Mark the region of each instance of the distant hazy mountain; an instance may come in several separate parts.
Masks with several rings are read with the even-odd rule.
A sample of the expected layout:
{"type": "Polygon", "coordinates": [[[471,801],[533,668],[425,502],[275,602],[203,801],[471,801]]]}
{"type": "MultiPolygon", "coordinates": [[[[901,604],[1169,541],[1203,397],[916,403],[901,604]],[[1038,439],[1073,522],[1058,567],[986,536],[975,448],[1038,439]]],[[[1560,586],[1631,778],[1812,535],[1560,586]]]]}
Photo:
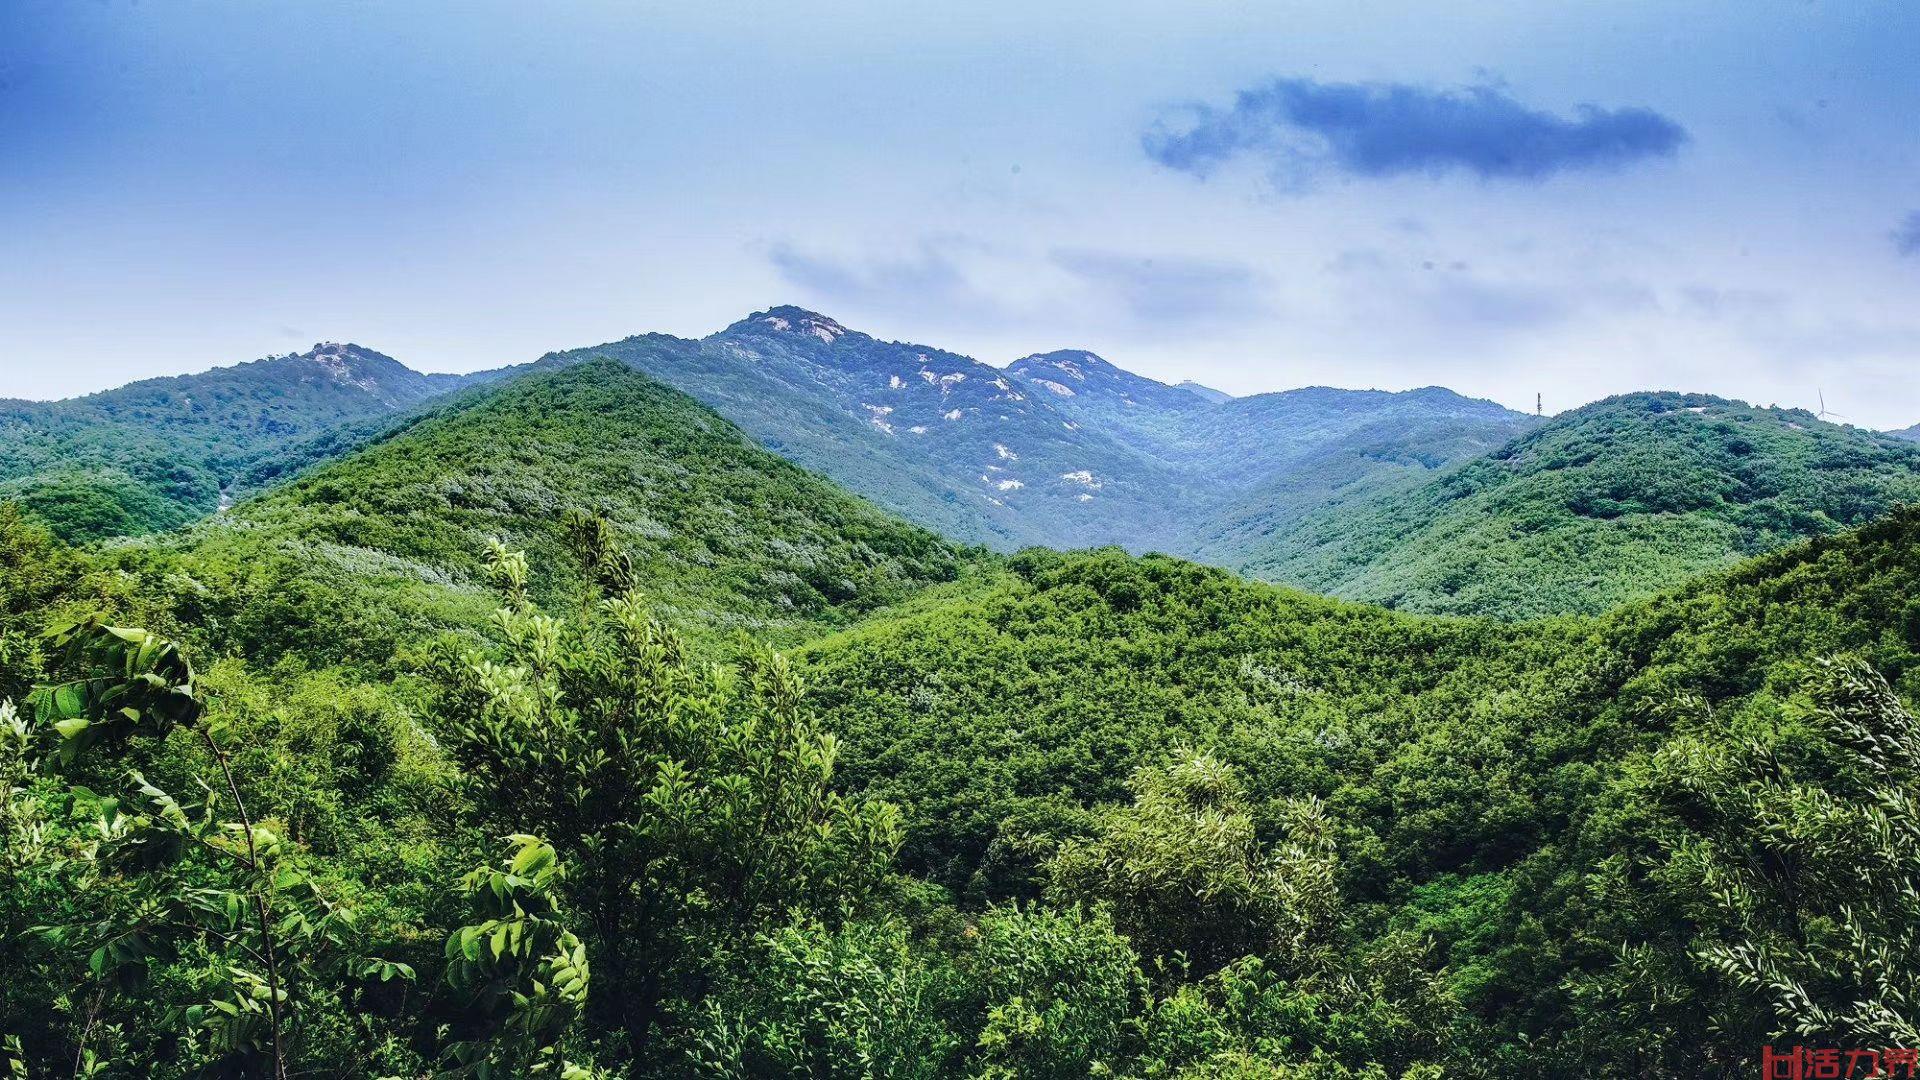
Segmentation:
{"type": "Polygon", "coordinates": [[[620,359],[701,399],[769,447],[918,523],[954,537],[1006,548],[1032,544],[1066,547],[1109,545],[1190,553],[1217,535],[1216,516],[1232,510],[1242,532],[1254,528],[1239,505],[1251,491],[1343,440],[1359,439],[1355,469],[1365,473],[1369,446],[1416,417],[1473,432],[1465,441],[1442,441],[1432,457],[1442,465],[1500,442],[1532,421],[1495,405],[1432,389],[1403,394],[1323,389],[1215,400],[1126,371],[1087,351],[1065,350],[1024,357],[1004,370],[930,346],[880,341],[799,307],[779,307],[752,315],[698,342],[656,334],[549,355],[542,365],[577,363],[600,355],[620,359]]]}
{"type": "Polygon", "coordinates": [[[1645,393],[1616,397],[1572,411],[1492,452],[1418,486],[1328,499],[1248,548],[1242,563],[1250,573],[1329,594],[1417,611],[1522,616],[1598,611],[1793,541],[1861,524],[1920,497],[1920,446],[1863,430],[1822,422],[1804,410],[1764,409],[1705,395],[1645,393]]]}
{"type": "Polygon", "coordinates": [[[344,424],[394,414],[460,385],[461,377],[418,373],[383,354],[355,345],[321,344],[306,353],[270,358],[196,374],[144,380],[102,393],[56,402],[0,401],[0,499],[17,500],[70,539],[168,529],[215,511],[223,492],[249,464],[276,450],[344,424]]]}
{"type": "Polygon", "coordinates": [[[1178,389],[1182,389],[1199,396],[1204,400],[1214,403],[1222,402],[1230,399],[1232,395],[1226,393],[1191,380],[1183,380],[1173,385],[1178,389]]]}
{"type": "Polygon", "coordinates": [[[1189,519],[1171,550],[1238,567],[1270,535],[1331,498],[1387,490],[1428,478],[1436,470],[1482,454],[1535,425],[1535,418],[1435,387],[1397,393],[1316,387],[1237,398],[1222,394],[1207,397],[1128,373],[1092,354],[1069,351],[1026,357],[1008,368],[1014,375],[1054,396],[1054,406],[1085,425],[1104,430],[1136,451],[1182,473],[1208,498],[1205,511],[1189,519]]]}
{"type": "Polygon", "coordinates": [[[1888,436],[1909,441],[1920,441],[1920,423],[1903,429],[1882,432],[1888,436]]]}
{"type": "Polygon", "coordinates": [[[764,445],[913,521],[956,539],[999,547],[1112,545],[1208,555],[1228,563],[1323,492],[1381,483],[1417,467],[1436,468],[1496,444],[1531,421],[1517,413],[1434,388],[1402,394],[1317,388],[1236,399],[1198,386],[1174,387],[1126,371],[1087,351],[1067,350],[1029,356],[1003,370],[932,346],[880,341],[803,308],[777,306],[696,341],[653,333],[549,355],[533,364],[466,376],[422,375],[371,349],[337,345],[188,376],[151,380],[69,402],[0,404],[0,498],[16,499],[71,539],[169,529],[355,448],[455,387],[608,356],[699,398],[764,445]],[[1427,441],[1409,449],[1414,431],[1427,441]]]}
{"type": "Polygon", "coordinates": [[[1192,533],[1190,554],[1202,560],[1261,573],[1282,535],[1306,516],[1331,505],[1348,506],[1428,482],[1447,469],[1503,446],[1514,433],[1533,427],[1531,418],[1464,418],[1445,416],[1395,416],[1365,424],[1313,445],[1196,526],[1192,533]]]}

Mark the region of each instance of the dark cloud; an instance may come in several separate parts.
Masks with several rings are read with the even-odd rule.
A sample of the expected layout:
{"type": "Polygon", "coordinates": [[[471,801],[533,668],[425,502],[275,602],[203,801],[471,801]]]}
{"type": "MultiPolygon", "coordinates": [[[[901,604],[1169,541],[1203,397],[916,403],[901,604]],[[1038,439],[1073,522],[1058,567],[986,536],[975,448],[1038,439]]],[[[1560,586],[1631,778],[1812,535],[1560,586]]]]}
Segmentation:
{"type": "Polygon", "coordinates": [[[1111,294],[1129,314],[1143,321],[1164,324],[1186,324],[1234,319],[1266,311],[1259,275],[1243,264],[1164,256],[1152,258],[1088,249],[1061,249],[1050,253],[1052,263],[1083,281],[1111,294]]]}
{"type": "Polygon", "coordinates": [[[1199,104],[1187,107],[1184,125],[1159,124],[1142,137],[1147,156],[1165,166],[1203,177],[1229,159],[1246,156],[1268,161],[1282,182],[1297,185],[1326,170],[1368,178],[1461,171],[1487,179],[1538,181],[1560,172],[1615,168],[1643,159],[1672,156],[1689,138],[1685,130],[1669,118],[1644,107],[1605,108],[1583,104],[1570,119],[1525,106],[1498,88],[1486,85],[1443,91],[1398,83],[1367,84],[1323,83],[1303,78],[1284,78],[1239,93],[1231,109],[1199,104]]]}
{"type": "Polygon", "coordinates": [[[1920,210],[1908,214],[1896,228],[1891,231],[1890,236],[1897,253],[1903,256],[1920,256],[1920,210]]]}

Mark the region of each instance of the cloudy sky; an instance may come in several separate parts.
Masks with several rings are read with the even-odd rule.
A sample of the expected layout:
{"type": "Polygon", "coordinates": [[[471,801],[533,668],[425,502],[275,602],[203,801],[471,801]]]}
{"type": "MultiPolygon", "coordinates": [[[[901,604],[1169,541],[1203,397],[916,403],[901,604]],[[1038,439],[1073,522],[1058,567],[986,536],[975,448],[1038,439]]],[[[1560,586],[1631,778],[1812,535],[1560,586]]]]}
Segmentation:
{"type": "Polygon", "coordinates": [[[1550,412],[1627,389],[1673,388],[1812,407],[1817,393],[1852,422],[1888,428],[1920,421],[1920,6],[1910,0],[1411,4],[904,2],[601,4],[5,0],[0,3],[0,396],[52,397],[351,339],[428,370],[474,370],[652,329],[700,336],[760,307],[798,302],[881,337],[921,341],[1003,363],[1033,351],[1078,346],[1167,381],[1190,377],[1239,393],[1315,384],[1397,389],[1437,383],[1528,409],[1540,391],[1550,412]]]}

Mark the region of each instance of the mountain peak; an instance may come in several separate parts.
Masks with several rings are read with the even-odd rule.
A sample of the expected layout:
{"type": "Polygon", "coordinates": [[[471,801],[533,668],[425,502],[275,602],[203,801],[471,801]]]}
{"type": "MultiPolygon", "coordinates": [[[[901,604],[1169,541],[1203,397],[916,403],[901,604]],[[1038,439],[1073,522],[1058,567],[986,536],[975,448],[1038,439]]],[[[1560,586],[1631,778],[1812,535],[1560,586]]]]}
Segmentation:
{"type": "Polygon", "coordinates": [[[406,368],[403,364],[389,356],[353,343],[321,342],[315,344],[308,352],[296,355],[296,359],[305,360],[335,370],[370,367],[391,368],[406,368]]]}
{"type": "Polygon", "coordinates": [[[815,337],[825,344],[831,344],[851,333],[846,327],[828,316],[792,305],[782,305],[752,314],[727,328],[727,332],[740,332],[744,331],[790,333],[815,337]]]}
{"type": "Polygon", "coordinates": [[[371,393],[383,399],[391,398],[397,393],[411,398],[411,385],[429,379],[390,356],[354,343],[318,342],[308,352],[286,356],[282,361],[301,365],[327,381],[371,393]]]}
{"type": "Polygon", "coordinates": [[[1187,410],[1202,404],[1196,395],[1126,370],[1087,350],[1065,349],[1030,355],[1015,361],[1007,369],[1010,374],[1044,390],[1061,399],[1079,399],[1076,404],[1084,406],[1093,401],[1130,408],[1148,404],[1176,410],[1187,410]]]}
{"type": "Polygon", "coordinates": [[[1083,382],[1091,375],[1113,373],[1128,374],[1096,354],[1085,350],[1065,349],[1029,355],[1013,362],[1008,369],[1023,374],[1042,368],[1050,368],[1074,380],[1083,382]]]}
{"type": "Polygon", "coordinates": [[[1234,399],[1233,395],[1190,379],[1186,379],[1174,384],[1174,388],[1193,394],[1211,403],[1217,404],[1234,399]]]}

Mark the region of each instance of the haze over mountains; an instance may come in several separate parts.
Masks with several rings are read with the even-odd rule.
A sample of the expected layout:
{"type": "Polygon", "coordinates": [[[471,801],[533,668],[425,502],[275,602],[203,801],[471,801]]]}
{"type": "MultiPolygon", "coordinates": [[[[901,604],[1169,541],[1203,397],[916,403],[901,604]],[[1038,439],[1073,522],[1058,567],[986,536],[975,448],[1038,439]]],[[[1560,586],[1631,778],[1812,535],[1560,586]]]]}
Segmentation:
{"type": "Polygon", "coordinates": [[[1003,369],[929,346],[877,340],[815,312],[788,306],[755,313],[701,340],[651,334],[549,354],[530,364],[463,376],[422,374],[360,345],[320,345],[307,353],[140,383],[79,399],[0,406],[0,490],[74,539],[171,529],[366,443],[394,425],[435,410],[443,395],[530,373],[612,359],[690,394],[779,455],[951,540],[999,548],[1116,546],[1186,555],[1306,589],[1420,611],[1512,617],[1599,609],[1788,542],[1862,522],[1920,494],[1920,445],[1826,422],[1800,411],[1762,410],[1719,399],[1668,394],[1628,395],[1545,420],[1433,386],[1399,393],[1314,387],[1237,398],[1193,384],[1171,386],[1127,371],[1084,349],[1032,353],[1003,369]]]}

